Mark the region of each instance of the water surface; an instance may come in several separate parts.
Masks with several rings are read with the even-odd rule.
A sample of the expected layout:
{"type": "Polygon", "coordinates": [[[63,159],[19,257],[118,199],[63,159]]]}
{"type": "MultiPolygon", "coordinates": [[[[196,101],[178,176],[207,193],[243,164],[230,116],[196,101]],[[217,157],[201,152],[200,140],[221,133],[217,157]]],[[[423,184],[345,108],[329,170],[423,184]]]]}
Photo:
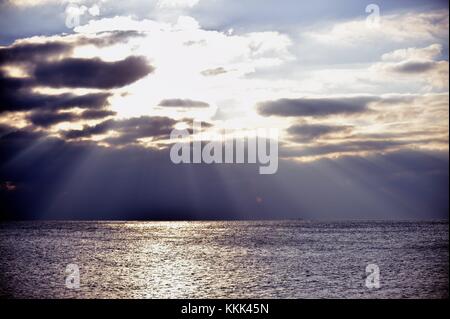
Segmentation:
{"type": "Polygon", "coordinates": [[[338,222],[334,223],[291,221],[247,222],[16,222],[0,224],[0,296],[10,298],[443,298],[448,297],[449,244],[448,239],[448,222],[338,222]],[[80,271],[80,288],[76,290],[65,288],[65,269],[68,264],[78,264],[80,271]],[[365,286],[366,266],[373,263],[380,267],[380,289],[369,289],[365,286]]]}

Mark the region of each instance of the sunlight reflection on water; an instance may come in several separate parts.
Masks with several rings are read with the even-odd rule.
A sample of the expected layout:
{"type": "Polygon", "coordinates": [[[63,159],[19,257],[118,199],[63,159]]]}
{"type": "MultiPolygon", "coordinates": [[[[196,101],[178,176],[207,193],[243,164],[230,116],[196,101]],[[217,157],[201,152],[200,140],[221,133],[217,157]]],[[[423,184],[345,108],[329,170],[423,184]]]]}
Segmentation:
{"type": "Polygon", "coordinates": [[[448,296],[448,223],[364,222],[317,223],[296,221],[262,222],[21,222],[0,224],[1,277],[0,296],[24,298],[225,298],[403,298],[411,297],[428,298],[448,296]],[[381,268],[381,289],[371,291],[365,287],[365,268],[368,263],[376,263],[381,268]],[[65,266],[70,263],[79,265],[81,282],[79,291],[65,288],[65,266]]]}

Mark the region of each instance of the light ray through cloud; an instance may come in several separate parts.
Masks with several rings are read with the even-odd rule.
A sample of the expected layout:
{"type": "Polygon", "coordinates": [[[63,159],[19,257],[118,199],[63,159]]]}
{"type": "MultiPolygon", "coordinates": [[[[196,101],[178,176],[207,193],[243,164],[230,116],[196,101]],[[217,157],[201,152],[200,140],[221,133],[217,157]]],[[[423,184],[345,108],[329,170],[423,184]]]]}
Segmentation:
{"type": "MultiPolygon", "coordinates": [[[[181,216],[204,217],[209,209],[214,216],[269,217],[276,204],[290,217],[319,216],[329,207],[320,202],[321,192],[327,193],[342,216],[358,216],[357,210],[390,212],[399,211],[391,218],[419,215],[432,207],[448,208],[448,199],[441,196],[442,180],[449,175],[445,165],[448,148],[448,7],[438,1],[397,5],[381,1],[382,13],[378,30],[369,26],[365,7],[353,1],[326,9],[321,1],[309,7],[289,1],[285,2],[284,11],[294,8],[283,21],[275,14],[263,19],[265,12],[274,12],[274,2],[248,4],[255,14],[241,13],[239,19],[228,18],[242,5],[231,2],[220,18],[215,10],[223,5],[222,1],[183,0],[135,1],[124,7],[110,1],[81,1],[60,4],[49,1],[12,1],[1,4],[0,22],[13,18],[25,23],[20,33],[1,31],[0,64],[0,145],[9,155],[2,165],[1,181],[36,185],[40,172],[19,173],[20,162],[33,161],[42,163],[44,170],[51,171],[45,159],[53,151],[80,155],[70,159],[54,158],[56,176],[47,178],[72,194],[71,202],[91,200],[86,188],[100,192],[99,199],[109,191],[117,198],[100,200],[94,205],[102,216],[115,216],[116,208],[133,207],[131,214],[140,218],[150,213],[159,218],[171,210],[174,217],[184,207],[187,211],[181,216]],[[177,166],[170,161],[169,151],[175,142],[187,142],[200,136],[194,135],[185,141],[172,141],[169,135],[174,128],[191,130],[194,121],[204,122],[202,135],[216,136],[226,130],[236,135],[263,128],[278,129],[280,167],[275,176],[260,177],[251,165],[219,165],[177,166]],[[41,12],[32,20],[59,11],[60,16],[37,32],[26,28],[23,12],[41,12]],[[72,26],[60,18],[72,13],[64,11],[69,4],[83,11],[72,26]],[[410,179],[434,189],[420,197],[421,187],[404,187],[410,179]],[[422,163],[424,171],[415,171],[408,161],[422,163]],[[358,203],[352,209],[350,193],[359,193],[358,203]],[[436,195],[439,201],[432,205],[429,199],[436,195]],[[324,12],[329,18],[319,18],[318,12],[324,12]],[[64,159],[71,171],[64,172],[64,159]],[[370,176],[369,167],[380,175],[370,176]]],[[[48,205],[42,209],[46,216],[53,216],[58,209],[73,214],[63,195],[56,198],[44,190],[48,205]]],[[[14,212],[20,188],[4,194],[7,210],[14,212]]],[[[434,208],[436,216],[445,216],[444,210],[434,208]]]]}

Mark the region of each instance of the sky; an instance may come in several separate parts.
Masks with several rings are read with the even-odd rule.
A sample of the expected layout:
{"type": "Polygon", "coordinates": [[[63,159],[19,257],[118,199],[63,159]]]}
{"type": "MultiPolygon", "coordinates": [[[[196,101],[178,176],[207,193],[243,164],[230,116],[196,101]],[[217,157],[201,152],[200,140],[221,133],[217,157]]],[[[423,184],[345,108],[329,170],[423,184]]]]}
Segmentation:
{"type": "MultiPolygon", "coordinates": [[[[449,64],[448,60],[449,14],[448,1],[406,0],[373,2],[360,0],[331,1],[181,0],[130,1],[40,0],[0,0],[0,219],[174,219],[448,219],[449,199],[449,64]],[[215,140],[224,131],[240,134],[257,129],[276,129],[278,133],[278,170],[272,175],[261,175],[256,164],[174,164],[169,152],[175,141],[169,137],[174,129],[191,129],[194,121],[202,121],[204,134],[215,140]]],[[[201,137],[193,132],[191,141],[201,137]]]]}

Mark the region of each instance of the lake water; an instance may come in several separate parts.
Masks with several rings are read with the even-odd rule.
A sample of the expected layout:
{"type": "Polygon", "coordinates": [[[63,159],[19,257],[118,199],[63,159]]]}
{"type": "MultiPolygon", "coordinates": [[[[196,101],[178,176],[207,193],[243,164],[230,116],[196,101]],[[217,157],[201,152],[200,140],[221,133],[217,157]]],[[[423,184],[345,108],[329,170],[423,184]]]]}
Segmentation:
{"type": "Polygon", "coordinates": [[[251,221],[245,222],[17,222],[0,224],[0,296],[10,298],[447,298],[449,291],[449,243],[448,222],[352,222],[251,221]],[[80,289],[70,289],[65,286],[67,264],[77,264],[80,272],[80,289]],[[366,268],[367,264],[376,264],[380,270],[380,289],[366,288],[366,268]]]}

